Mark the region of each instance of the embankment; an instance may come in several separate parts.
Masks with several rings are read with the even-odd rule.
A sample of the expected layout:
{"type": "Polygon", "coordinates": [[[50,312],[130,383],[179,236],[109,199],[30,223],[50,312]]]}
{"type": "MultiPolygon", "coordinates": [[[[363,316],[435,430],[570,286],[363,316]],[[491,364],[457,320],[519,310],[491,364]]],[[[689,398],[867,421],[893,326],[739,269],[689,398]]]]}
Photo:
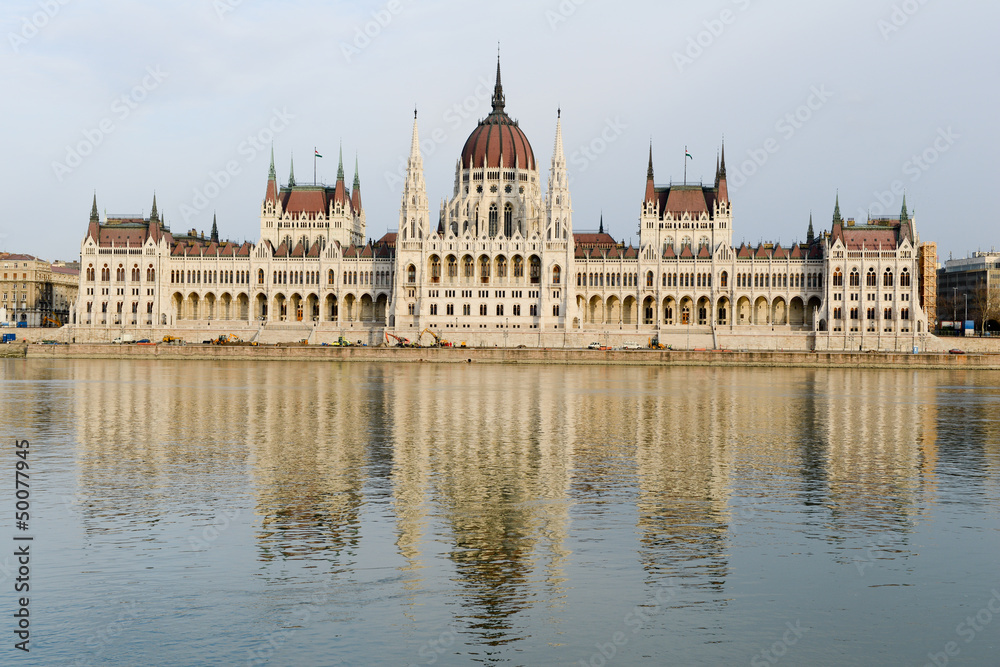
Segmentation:
{"type": "Polygon", "coordinates": [[[610,364],[757,367],[955,369],[1000,370],[1000,354],[971,354],[957,355],[937,353],[906,354],[894,353],[746,351],[618,350],[469,348],[465,349],[440,348],[338,347],[303,345],[234,346],[194,345],[119,345],[97,344],[41,345],[27,345],[26,356],[30,359],[98,358],[103,359],[237,360],[249,361],[260,360],[367,361],[406,363],[486,363],[537,364],[610,364]]]}

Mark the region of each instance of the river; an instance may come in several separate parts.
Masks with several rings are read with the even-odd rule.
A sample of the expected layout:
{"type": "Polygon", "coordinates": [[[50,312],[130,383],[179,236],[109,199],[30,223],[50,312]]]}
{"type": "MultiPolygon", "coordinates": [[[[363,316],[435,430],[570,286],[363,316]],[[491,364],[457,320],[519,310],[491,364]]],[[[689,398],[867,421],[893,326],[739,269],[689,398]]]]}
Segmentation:
{"type": "Polygon", "coordinates": [[[845,370],[141,360],[1,360],[5,487],[0,513],[14,517],[15,440],[30,441],[31,521],[17,536],[9,518],[0,531],[0,605],[10,610],[17,604],[12,537],[31,535],[31,654],[14,649],[15,619],[4,613],[2,664],[481,665],[950,665],[996,664],[1000,645],[1000,372],[845,370]]]}

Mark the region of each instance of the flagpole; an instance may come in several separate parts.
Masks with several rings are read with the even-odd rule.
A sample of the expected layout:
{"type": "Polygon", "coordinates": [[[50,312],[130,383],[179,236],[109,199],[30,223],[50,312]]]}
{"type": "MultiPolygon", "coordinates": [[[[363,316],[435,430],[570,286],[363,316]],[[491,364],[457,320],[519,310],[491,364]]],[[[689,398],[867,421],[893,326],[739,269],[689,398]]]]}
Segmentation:
{"type": "Polygon", "coordinates": [[[315,187],[317,183],[316,170],[316,160],[317,150],[315,146],[314,147],[314,185],[315,187]]]}
{"type": "Polygon", "coordinates": [[[688,152],[687,147],[685,144],[684,167],[684,184],[686,187],[686,174],[687,156],[688,152]]]}

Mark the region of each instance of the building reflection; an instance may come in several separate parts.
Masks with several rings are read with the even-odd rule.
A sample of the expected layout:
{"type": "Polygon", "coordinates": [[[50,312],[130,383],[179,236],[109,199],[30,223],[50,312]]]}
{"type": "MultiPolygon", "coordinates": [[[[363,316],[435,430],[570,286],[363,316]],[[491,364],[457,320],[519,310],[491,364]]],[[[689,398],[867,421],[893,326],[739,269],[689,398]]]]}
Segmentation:
{"type": "Polygon", "coordinates": [[[421,570],[428,567],[428,545],[445,542],[441,556],[452,562],[459,609],[453,616],[484,645],[501,645],[520,636],[515,617],[540,598],[558,606],[564,594],[568,507],[566,495],[574,451],[568,435],[576,411],[566,409],[564,392],[553,391],[553,369],[533,368],[410,365],[396,368],[388,390],[394,418],[392,434],[396,461],[392,481],[399,550],[406,560],[411,601],[425,584],[421,570]]]}
{"type": "Polygon", "coordinates": [[[355,569],[380,517],[388,516],[404,611],[416,617],[424,596],[440,592],[441,564],[447,564],[453,618],[483,645],[499,645],[527,635],[523,612],[540,606],[557,614],[571,591],[567,570],[581,544],[617,540],[607,554],[636,553],[648,587],[674,583],[722,604],[732,569],[732,546],[753,530],[764,541],[788,524],[782,513],[798,512],[812,539],[822,539],[837,557],[851,558],[839,545],[857,539],[899,538],[898,554],[906,555],[909,530],[936,496],[942,470],[1000,468],[1000,427],[988,375],[885,371],[336,363],[101,361],[69,361],[64,370],[78,446],[79,503],[85,530],[94,535],[114,524],[151,527],[182,514],[210,517],[226,506],[252,505],[256,514],[254,541],[259,562],[311,561],[334,573],[355,569]],[[590,536],[573,532],[573,525],[587,526],[590,536]]]}

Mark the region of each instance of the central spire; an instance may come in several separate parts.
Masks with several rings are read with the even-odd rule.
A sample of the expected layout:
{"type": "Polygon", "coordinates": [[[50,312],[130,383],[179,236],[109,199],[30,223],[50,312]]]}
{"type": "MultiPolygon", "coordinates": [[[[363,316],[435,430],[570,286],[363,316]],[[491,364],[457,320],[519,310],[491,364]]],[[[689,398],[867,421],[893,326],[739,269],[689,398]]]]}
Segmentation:
{"type": "Polygon", "coordinates": [[[493,112],[504,112],[505,100],[502,88],[500,64],[499,47],[498,48],[498,58],[495,89],[492,100],[493,112]]]}

